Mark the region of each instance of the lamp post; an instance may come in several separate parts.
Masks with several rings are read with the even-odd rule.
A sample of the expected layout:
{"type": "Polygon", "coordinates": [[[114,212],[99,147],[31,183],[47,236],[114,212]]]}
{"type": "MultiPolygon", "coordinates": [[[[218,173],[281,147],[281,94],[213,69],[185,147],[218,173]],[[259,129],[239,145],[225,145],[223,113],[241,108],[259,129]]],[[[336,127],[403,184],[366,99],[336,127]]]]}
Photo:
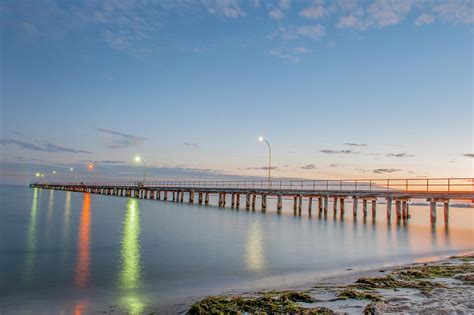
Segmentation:
{"type": "Polygon", "coordinates": [[[139,156],[137,156],[139,155],[135,156],[134,161],[139,164],[141,162],[143,165],[143,185],[145,184],[146,178],[146,164],[144,160],[139,156]]]}
{"type": "Polygon", "coordinates": [[[265,138],[261,137],[260,136],[258,140],[261,142],[265,142],[267,144],[269,151],[268,171],[268,182],[270,188],[271,186],[271,157],[272,153],[270,144],[265,138]]]}
{"type": "Polygon", "coordinates": [[[37,183],[41,182],[40,181],[41,173],[37,172],[39,173],[36,173],[35,175],[37,179],[37,183]]]}

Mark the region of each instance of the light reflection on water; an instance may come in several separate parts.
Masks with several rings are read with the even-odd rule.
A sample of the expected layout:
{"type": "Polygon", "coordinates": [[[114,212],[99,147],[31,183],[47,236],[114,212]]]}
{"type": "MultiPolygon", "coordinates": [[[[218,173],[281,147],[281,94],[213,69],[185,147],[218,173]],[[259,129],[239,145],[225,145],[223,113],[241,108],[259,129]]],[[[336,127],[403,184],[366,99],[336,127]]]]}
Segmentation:
{"type": "Polygon", "coordinates": [[[75,272],[75,284],[79,289],[83,289],[87,288],[89,280],[90,268],[90,223],[91,219],[90,208],[90,194],[86,192],[83,196],[83,204],[81,213],[79,230],[77,248],[77,258],[75,272]]]}
{"type": "Polygon", "coordinates": [[[25,252],[25,260],[23,277],[23,281],[27,281],[31,280],[32,275],[33,271],[33,267],[35,262],[36,233],[38,201],[38,189],[34,188],[31,208],[28,227],[27,232],[25,252]]]}
{"type": "Polygon", "coordinates": [[[336,272],[340,270],[409,261],[442,255],[449,255],[474,249],[474,217],[472,209],[452,207],[449,225],[442,223],[442,208],[438,210],[438,223],[430,225],[428,207],[412,205],[411,209],[412,218],[408,221],[387,221],[384,205],[378,205],[376,218],[372,219],[369,205],[369,216],[365,219],[360,208],[358,218],[353,219],[351,203],[346,204],[345,216],[334,214],[330,203],[328,215],[319,215],[315,204],[310,218],[305,202],[302,215],[293,216],[292,200],[284,200],[283,214],[277,216],[275,200],[269,199],[267,212],[225,209],[160,201],[142,200],[57,191],[53,192],[31,189],[0,187],[0,222],[0,308],[9,306],[20,313],[33,311],[42,300],[41,308],[52,313],[98,313],[116,304],[131,314],[143,313],[148,306],[158,306],[164,311],[187,298],[218,293],[237,288],[248,290],[260,286],[283,285],[310,279],[319,273],[336,272]],[[31,303],[23,303],[26,295],[31,299],[31,303]]]}
{"type": "Polygon", "coordinates": [[[249,223],[247,235],[246,246],[246,262],[248,270],[256,272],[260,271],[264,269],[264,262],[263,239],[263,235],[262,231],[261,222],[257,220],[251,220],[249,223]]]}
{"type": "Polygon", "coordinates": [[[122,264],[120,274],[120,286],[124,291],[124,295],[120,298],[121,304],[125,306],[130,314],[142,314],[145,304],[142,297],[132,290],[140,286],[141,269],[142,267],[141,259],[140,234],[141,224],[139,203],[137,199],[128,199],[124,220],[123,223],[123,229],[121,245],[121,258],[122,264]]]}

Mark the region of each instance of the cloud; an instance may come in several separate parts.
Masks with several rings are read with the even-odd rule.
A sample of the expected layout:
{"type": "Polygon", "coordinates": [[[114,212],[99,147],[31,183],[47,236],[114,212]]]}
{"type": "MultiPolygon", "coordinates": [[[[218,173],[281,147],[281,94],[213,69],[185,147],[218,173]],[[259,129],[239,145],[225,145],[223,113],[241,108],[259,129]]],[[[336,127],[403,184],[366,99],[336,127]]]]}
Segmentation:
{"type": "Polygon", "coordinates": [[[448,22],[451,22],[457,24],[473,24],[474,22],[473,5],[472,1],[466,0],[447,0],[443,1],[439,1],[433,8],[433,11],[437,13],[440,18],[448,22]]]}
{"type": "Polygon", "coordinates": [[[246,14],[240,7],[237,0],[215,0],[211,2],[210,6],[208,9],[209,13],[223,16],[227,18],[237,18],[245,16],[246,14]]]}
{"type": "Polygon", "coordinates": [[[101,128],[95,129],[100,132],[109,136],[109,139],[106,140],[107,144],[106,145],[107,148],[115,149],[128,147],[137,146],[143,143],[146,138],[136,136],[115,131],[107,129],[101,128]]]}
{"type": "Polygon", "coordinates": [[[305,165],[299,168],[306,170],[310,170],[317,169],[317,167],[313,164],[309,164],[305,165]]]}
{"type": "Polygon", "coordinates": [[[344,145],[348,146],[363,147],[367,146],[367,144],[355,143],[344,143],[344,145]]]}
{"type": "Polygon", "coordinates": [[[467,157],[474,158],[474,154],[472,153],[467,153],[462,155],[465,157],[467,157]]]}
{"type": "Polygon", "coordinates": [[[276,38],[280,38],[286,40],[294,40],[302,38],[309,38],[315,40],[317,40],[326,35],[325,27],[319,24],[314,25],[308,25],[296,27],[292,26],[286,27],[281,27],[275,32],[268,37],[271,39],[276,38]]]}
{"type": "Polygon", "coordinates": [[[405,153],[390,153],[385,156],[390,157],[395,157],[399,158],[410,157],[414,157],[414,155],[410,155],[405,153]]]}
{"type": "Polygon", "coordinates": [[[300,13],[301,16],[307,19],[317,19],[323,17],[327,14],[327,12],[322,5],[312,5],[302,10],[300,13]]]}
{"type": "Polygon", "coordinates": [[[128,163],[123,161],[115,160],[84,160],[81,162],[87,163],[98,164],[115,165],[125,165],[130,163],[128,163]]]}
{"type": "MultiPolygon", "coordinates": [[[[252,167],[244,168],[244,170],[267,170],[270,168],[267,166],[263,166],[261,167],[252,167]]],[[[273,166],[269,169],[273,170],[277,170],[278,168],[277,166],[273,166]]]]}
{"type": "Polygon", "coordinates": [[[429,14],[422,14],[415,20],[415,24],[416,26],[420,26],[430,24],[434,22],[435,21],[435,17],[429,14]]]}
{"type": "Polygon", "coordinates": [[[291,5],[291,0],[280,0],[279,3],[279,7],[283,9],[289,9],[291,5]]]}
{"type": "Polygon", "coordinates": [[[57,153],[61,152],[70,153],[92,153],[92,152],[84,150],[70,148],[61,145],[57,145],[52,143],[46,143],[42,145],[38,145],[33,143],[12,139],[0,139],[0,145],[16,145],[22,149],[34,151],[44,152],[57,153]]]}
{"type": "Polygon", "coordinates": [[[278,20],[283,18],[283,13],[279,8],[275,8],[271,10],[268,14],[270,18],[278,20]]]}
{"type": "Polygon", "coordinates": [[[389,168],[380,168],[379,169],[375,169],[371,172],[378,174],[387,173],[392,173],[401,171],[401,169],[389,168]]]}
{"type": "Polygon", "coordinates": [[[358,17],[351,15],[347,15],[349,16],[344,16],[340,18],[338,23],[336,25],[337,28],[342,29],[347,28],[364,29],[363,24],[359,19],[358,17]]]}
{"type": "Polygon", "coordinates": [[[274,48],[269,51],[270,55],[271,55],[289,63],[297,63],[301,60],[302,56],[310,53],[311,51],[308,49],[304,47],[284,48],[279,47],[281,48],[274,48]]]}
{"type": "Polygon", "coordinates": [[[327,149],[323,150],[320,150],[320,152],[327,154],[357,154],[360,152],[349,150],[334,150],[327,149]]]}
{"type": "Polygon", "coordinates": [[[198,148],[199,146],[199,144],[197,143],[191,143],[185,142],[184,145],[190,147],[194,148],[198,148]]]}

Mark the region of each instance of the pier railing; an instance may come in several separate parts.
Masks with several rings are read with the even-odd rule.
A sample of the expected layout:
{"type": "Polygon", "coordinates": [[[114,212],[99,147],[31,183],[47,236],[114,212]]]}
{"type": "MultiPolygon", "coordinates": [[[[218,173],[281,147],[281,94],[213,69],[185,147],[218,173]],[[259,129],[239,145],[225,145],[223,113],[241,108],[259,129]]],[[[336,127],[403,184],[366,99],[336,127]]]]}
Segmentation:
{"type": "Polygon", "coordinates": [[[99,186],[119,186],[130,187],[134,186],[172,188],[235,189],[261,189],[284,190],[302,190],[325,191],[396,191],[419,192],[474,192],[474,178],[419,178],[415,179],[361,179],[339,180],[279,180],[267,181],[263,180],[221,181],[161,181],[131,182],[85,182],[51,183],[43,183],[53,185],[76,185],[99,186]]]}

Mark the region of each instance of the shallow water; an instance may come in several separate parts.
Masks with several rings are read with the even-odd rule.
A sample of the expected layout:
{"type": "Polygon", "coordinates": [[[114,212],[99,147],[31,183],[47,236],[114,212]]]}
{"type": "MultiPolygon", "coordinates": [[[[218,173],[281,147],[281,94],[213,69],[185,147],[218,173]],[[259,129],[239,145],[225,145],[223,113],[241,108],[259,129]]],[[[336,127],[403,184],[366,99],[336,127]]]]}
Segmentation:
{"type": "Polygon", "coordinates": [[[310,281],[316,277],[345,270],[427,259],[474,249],[474,208],[451,208],[450,224],[444,225],[441,206],[438,210],[438,224],[429,224],[429,211],[427,206],[410,206],[412,218],[405,222],[387,221],[385,204],[377,204],[377,218],[372,219],[369,205],[369,217],[364,221],[359,204],[359,215],[355,220],[352,216],[352,204],[346,204],[345,217],[334,216],[331,204],[327,216],[318,216],[315,202],[311,217],[308,213],[306,203],[301,216],[293,216],[292,200],[284,200],[283,215],[276,214],[276,200],[269,200],[266,212],[183,204],[168,202],[35,189],[0,185],[0,313],[95,313],[117,309],[135,313],[141,313],[152,309],[164,312],[174,312],[181,309],[180,303],[186,303],[200,296],[238,290],[250,290],[267,287],[291,285],[310,281]]]}

